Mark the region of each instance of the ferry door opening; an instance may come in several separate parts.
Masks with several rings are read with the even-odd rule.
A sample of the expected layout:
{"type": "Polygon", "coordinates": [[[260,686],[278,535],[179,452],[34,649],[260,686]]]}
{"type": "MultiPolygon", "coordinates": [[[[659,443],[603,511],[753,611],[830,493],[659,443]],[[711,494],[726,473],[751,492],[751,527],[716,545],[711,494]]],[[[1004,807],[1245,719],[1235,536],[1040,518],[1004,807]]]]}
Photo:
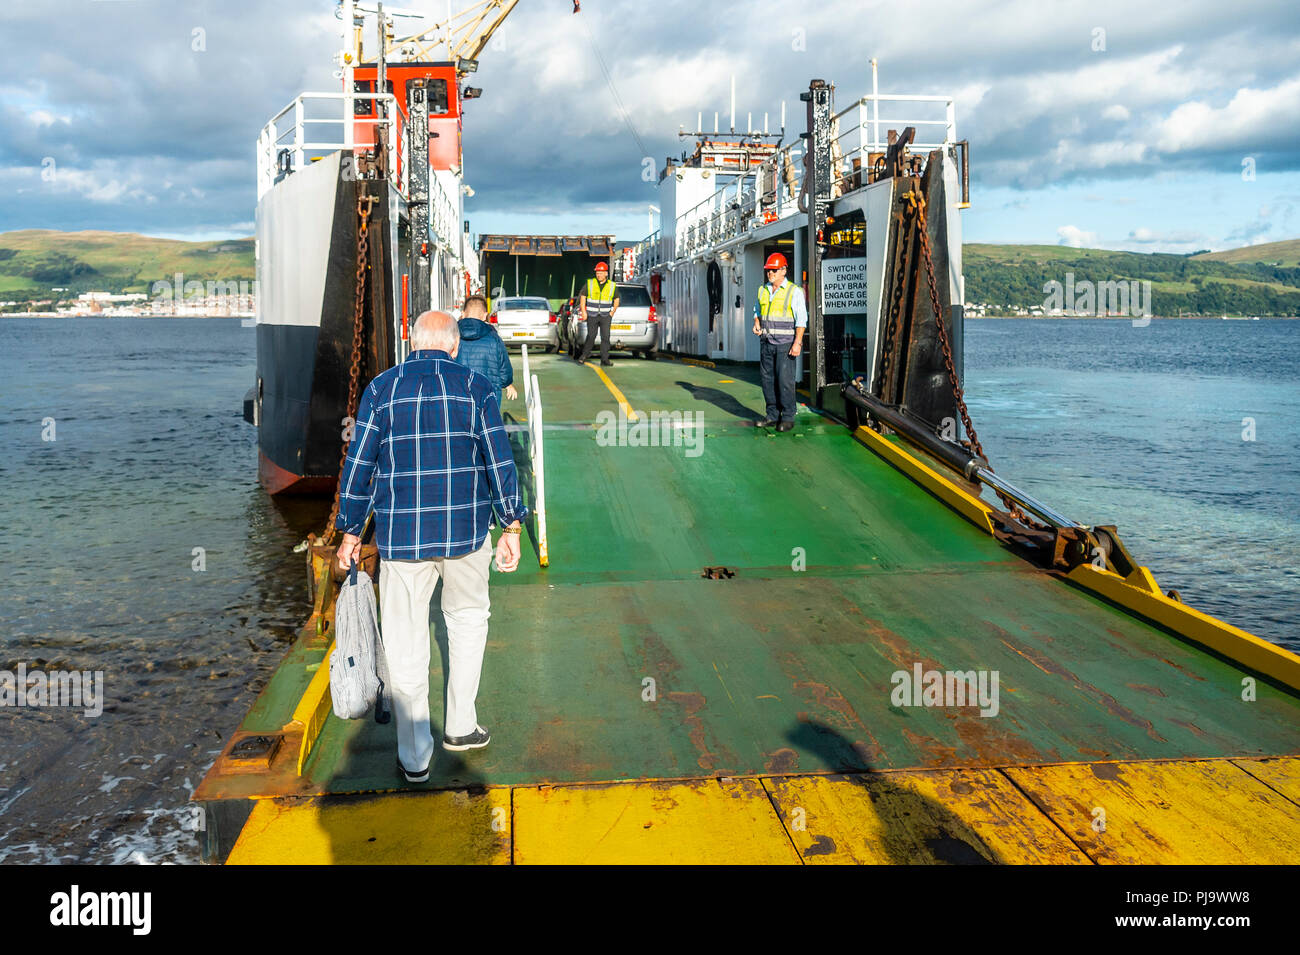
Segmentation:
{"type": "Polygon", "coordinates": [[[710,315],[708,346],[708,357],[713,358],[732,358],[738,353],[743,357],[744,340],[743,329],[744,297],[741,282],[741,270],[737,264],[718,262],[716,274],[710,280],[715,283],[709,291],[709,308],[711,313],[716,302],[717,312],[710,315]]]}
{"type": "Polygon", "coordinates": [[[729,336],[727,327],[730,315],[728,307],[727,292],[729,288],[729,271],[720,260],[707,263],[705,271],[705,295],[702,297],[706,320],[707,336],[707,357],[714,358],[721,357],[726,341],[729,336]]]}
{"type": "Polygon", "coordinates": [[[726,270],[729,281],[726,287],[726,305],[730,320],[728,324],[729,333],[722,356],[729,359],[745,360],[746,332],[745,322],[747,307],[747,301],[744,290],[744,270],[739,260],[726,270]]]}

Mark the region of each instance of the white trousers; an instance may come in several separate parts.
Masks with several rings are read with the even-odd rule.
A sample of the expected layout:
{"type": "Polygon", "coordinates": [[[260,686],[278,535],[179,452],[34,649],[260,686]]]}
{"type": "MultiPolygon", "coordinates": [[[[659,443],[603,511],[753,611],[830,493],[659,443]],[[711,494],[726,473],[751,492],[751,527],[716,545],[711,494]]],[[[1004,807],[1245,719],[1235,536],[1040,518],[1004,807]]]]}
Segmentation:
{"type": "Polygon", "coordinates": [[[441,606],[448,636],[449,670],[444,727],[445,734],[454,737],[472,734],[477,728],[476,701],[490,617],[489,567],[493,551],[490,533],[476,552],[461,557],[410,561],[381,561],[379,586],[382,635],[390,677],[400,760],[405,768],[418,773],[429,765],[435,749],[430,727],[429,686],[431,639],[429,616],[431,599],[439,578],[443,583],[441,606]]]}

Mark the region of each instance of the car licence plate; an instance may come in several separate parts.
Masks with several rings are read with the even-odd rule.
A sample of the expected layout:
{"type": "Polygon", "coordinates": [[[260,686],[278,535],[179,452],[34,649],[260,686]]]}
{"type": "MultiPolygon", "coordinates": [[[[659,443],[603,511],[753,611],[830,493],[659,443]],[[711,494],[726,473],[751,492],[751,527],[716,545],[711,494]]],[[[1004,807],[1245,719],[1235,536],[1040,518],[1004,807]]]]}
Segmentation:
{"type": "Polygon", "coordinates": [[[629,324],[614,324],[610,326],[612,330],[631,330],[632,326],[629,324]]]}
{"type": "Polygon", "coordinates": [[[532,333],[525,331],[517,331],[513,333],[513,337],[531,337],[532,333]]]}

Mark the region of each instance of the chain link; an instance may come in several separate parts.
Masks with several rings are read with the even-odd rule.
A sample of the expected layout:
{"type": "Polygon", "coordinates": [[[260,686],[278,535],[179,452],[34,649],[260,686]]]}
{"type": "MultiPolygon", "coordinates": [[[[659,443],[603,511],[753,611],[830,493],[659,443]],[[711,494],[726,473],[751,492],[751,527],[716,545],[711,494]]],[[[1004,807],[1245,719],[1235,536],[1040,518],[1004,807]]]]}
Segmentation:
{"type": "MultiPolygon", "coordinates": [[[[988,461],[968,412],[962,387],[956,373],[950,341],[940,303],[934,272],[925,211],[926,205],[924,196],[913,190],[904,196],[910,210],[917,220],[917,226],[932,307],[945,366],[963,426],[969,440],[964,442],[971,451],[984,461],[990,471],[994,470],[988,461]]],[[[1002,492],[994,490],[1013,518],[1027,524],[1033,523],[1015,502],[1002,492]]]]}
{"type": "MultiPolygon", "coordinates": [[[[894,340],[901,315],[903,293],[906,277],[907,247],[898,249],[895,280],[893,284],[891,300],[881,352],[881,360],[875,390],[884,400],[888,400],[884,394],[884,388],[893,365],[894,340]]],[[[906,231],[900,227],[898,233],[900,243],[905,241],[906,231]]]]}
{"type": "MultiPolygon", "coordinates": [[[[366,278],[369,250],[369,217],[376,198],[369,194],[364,184],[360,184],[360,192],[357,203],[356,273],[355,282],[354,322],[349,379],[349,386],[346,410],[352,421],[351,431],[355,437],[355,417],[358,407],[362,352],[363,346],[364,303],[367,286],[366,278]]],[[[326,527],[326,543],[332,543],[338,535],[335,525],[339,510],[342,478],[351,441],[345,430],[340,457],[339,477],[326,527]]]]}

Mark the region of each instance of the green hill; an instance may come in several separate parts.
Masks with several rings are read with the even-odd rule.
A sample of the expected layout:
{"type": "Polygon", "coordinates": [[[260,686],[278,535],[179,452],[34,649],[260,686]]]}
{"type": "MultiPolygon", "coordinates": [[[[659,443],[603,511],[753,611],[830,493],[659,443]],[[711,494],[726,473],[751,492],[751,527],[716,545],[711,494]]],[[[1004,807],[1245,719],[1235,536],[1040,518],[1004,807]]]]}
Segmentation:
{"type": "MultiPolygon", "coordinates": [[[[1184,255],[1081,249],[1055,245],[966,244],[962,250],[967,302],[1003,308],[1043,306],[1047,282],[1065,282],[1067,273],[1073,273],[1075,282],[1151,281],[1153,312],[1158,315],[1300,315],[1300,239],[1220,252],[1184,255]]],[[[192,242],[147,237],[129,233],[28,230],[0,234],[0,299],[28,300],[51,297],[51,288],[68,289],[55,297],[72,298],[85,291],[150,292],[154,281],[172,281],[175,273],[182,272],[186,281],[250,281],[254,278],[253,239],[192,242]]]]}
{"type": "Polygon", "coordinates": [[[1163,253],[1141,253],[1042,245],[967,244],[962,248],[967,303],[983,303],[996,308],[1042,306],[1046,297],[1043,286],[1052,281],[1065,283],[1067,273],[1073,273],[1074,282],[1151,281],[1152,312],[1157,315],[1300,315],[1300,267],[1272,265],[1269,261],[1222,261],[1201,255],[1191,256],[1163,253]]]}
{"type": "Polygon", "coordinates": [[[1294,239],[1243,247],[1226,251],[1201,253],[1193,257],[1198,260],[1215,261],[1235,264],[1250,263],[1262,263],[1274,265],[1295,267],[1300,265],[1300,239],[1294,239]]]}
{"type": "Polygon", "coordinates": [[[189,242],[148,237],[130,233],[28,230],[0,233],[0,297],[22,299],[50,296],[53,288],[68,289],[57,295],[69,298],[86,291],[127,292],[150,292],[154,281],[172,281],[176,272],[184,273],[185,281],[250,281],[254,278],[253,239],[189,242]]]}

